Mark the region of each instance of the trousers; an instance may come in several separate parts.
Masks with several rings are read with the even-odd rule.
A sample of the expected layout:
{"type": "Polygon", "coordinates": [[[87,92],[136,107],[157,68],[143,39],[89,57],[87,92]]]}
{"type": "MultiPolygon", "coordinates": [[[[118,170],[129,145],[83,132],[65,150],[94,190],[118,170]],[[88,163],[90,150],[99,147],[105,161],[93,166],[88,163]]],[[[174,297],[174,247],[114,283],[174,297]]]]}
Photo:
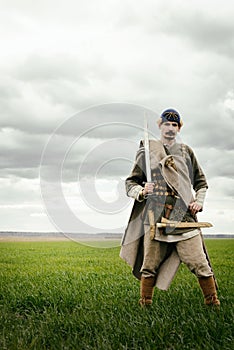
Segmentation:
{"type": "Polygon", "coordinates": [[[163,260],[171,253],[175,248],[180,259],[189,269],[193,273],[199,278],[202,277],[207,277],[214,276],[205,254],[203,248],[202,240],[200,235],[197,235],[191,238],[182,241],[170,243],[155,240],[151,240],[150,237],[149,231],[146,231],[144,237],[144,254],[143,263],[140,271],[143,277],[156,277],[158,269],[163,260]]]}

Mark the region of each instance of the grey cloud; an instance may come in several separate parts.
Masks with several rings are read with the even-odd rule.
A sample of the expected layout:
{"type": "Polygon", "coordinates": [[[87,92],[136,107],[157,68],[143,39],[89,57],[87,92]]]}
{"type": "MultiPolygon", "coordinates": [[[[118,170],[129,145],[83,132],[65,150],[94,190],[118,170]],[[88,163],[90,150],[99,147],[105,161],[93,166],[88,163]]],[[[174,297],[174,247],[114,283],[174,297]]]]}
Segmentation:
{"type": "MultiPolygon", "coordinates": [[[[17,0],[13,0],[8,2],[6,7],[6,13],[17,14],[25,17],[25,24],[23,20],[22,23],[26,26],[28,18],[32,19],[41,24],[42,22],[48,24],[55,23],[64,28],[64,21],[70,25],[71,27],[80,25],[80,23],[86,22],[87,18],[91,21],[95,19],[97,14],[97,11],[101,11],[101,15],[105,15],[105,11],[104,11],[106,3],[105,0],[100,0],[98,4],[91,2],[87,2],[85,3],[81,0],[69,0],[69,4],[65,1],[60,1],[59,6],[57,0],[50,0],[49,2],[46,0],[41,0],[40,3],[31,3],[27,0],[21,0],[20,5],[17,0]]],[[[111,5],[114,5],[113,0],[111,5]]],[[[17,26],[16,29],[20,29],[17,26]]],[[[40,28],[43,30],[43,27],[40,28]]]]}
{"type": "Polygon", "coordinates": [[[96,140],[84,139],[80,139],[70,150],[68,146],[61,150],[61,154],[56,157],[58,163],[50,163],[49,159],[53,158],[53,147],[47,150],[44,155],[41,168],[41,181],[59,181],[61,180],[67,182],[81,180],[85,178],[95,179],[102,178],[118,178],[122,176],[124,177],[128,175],[132,167],[136,152],[140,143],[133,140],[123,139],[104,139],[97,143],[96,140]]]}
{"type": "MultiPolygon", "coordinates": [[[[74,117],[73,122],[61,126],[55,133],[50,136],[41,134],[37,135],[24,132],[10,128],[2,128],[1,133],[1,149],[0,153],[1,167],[1,176],[4,177],[7,175],[31,178],[38,177],[41,158],[44,150],[45,156],[43,166],[50,170],[52,178],[55,174],[53,168],[54,167],[66,165],[64,171],[69,173],[69,178],[71,181],[71,176],[76,176],[77,168],[85,161],[91,166],[95,166],[98,161],[108,161],[115,153],[115,157],[129,155],[128,151],[123,149],[123,144],[129,141],[133,143],[136,151],[139,144],[139,138],[143,138],[143,109],[133,106],[119,104],[117,105],[111,105],[99,106],[93,110],[87,110],[80,116],[74,117]],[[93,152],[93,156],[89,157],[89,152],[93,152]],[[47,148],[52,141],[49,152],[47,148]],[[95,150],[99,151],[95,156],[95,150]],[[101,152],[99,149],[103,145],[101,152]],[[88,159],[84,158],[88,154],[88,159]],[[115,122],[116,119],[121,121],[115,122]]],[[[113,166],[108,171],[110,176],[115,176],[115,172],[126,174],[126,169],[117,169],[116,164],[114,170],[113,166]]],[[[131,160],[135,157],[135,152],[130,157],[131,160]]]]}
{"type": "Polygon", "coordinates": [[[214,150],[213,149],[213,153],[211,149],[209,157],[209,160],[206,167],[207,167],[207,171],[210,176],[210,177],[221,176],[219,177],[233,178],[234,170],[234,163],[230,160],[234,159],[234,151],[229,151],[223,152],[225,151],[218,152],[214,150]]]}
{"type": "Polygon", "coordinates": [[[216,109],[214,105],[211,110],[209,107],[205,110],[197,112],[196,111],[189,113],[188,111],[188,126],[184,125],[184,130],[182,129],[181,133],[185,139],[191,146],[198,147],[205,147],[210,149],[212,148],[220,150],[230,150],[234,149],[233,128],[234,116],[234,112],[231,110],[225,111],[225,109],[220,110],[218,104],[216,109]]]}
{"type": "Polygon", "coordinates": [[[21,95],[20,91],[15,84],[15,82],[12,78],[8,77],[4,77],[4,75],[2,75],[2,78],[0,84],[0,98],[1,104],[8,99],[12,99],[21,97],[21,95]]]}
{"type": "Polygon", "coordinates": [[[1,102],[0,109],[1,116],[0,125],[1,128],[6,128],[8,127],[35,134],[50,134],[64,117],[71,114],[71,109],[67,108],[63,105],[51,103],[46,96],[41,96],[38,92],[27,85],[21,82],[11,79],[11,82],[7,81],[4,89],[5,93],[0,98],[1,102]],[[11,90],[12,88],[13,94],[6,96],[7,92],[11,90]]]}
{"type": "Polygon", "coordinates": [[[234,39],[233,16],[230,12],[226,18],[220,17],[216,12],[216,15],[209,14],[200,9],[201,10],[191,11],[185,13],[178,11],[170,13],[165,24],[164,24],[162,29],[174,35],[180,35],[185,38],[190,42],[196,45],[206,51],[210,51],[211,50],[221,55],[223,54],[232,57],[234,50],[234,39]]]}
{"type": "Polygon", "coordinates": [[[39,184],[37,180],[32,180],[28,178],[24,179],[17,177],[13,177],[8,176],[8,178],[0,178],[0,190],[1,194],[0,199],[0,205],[6,206],[9,205],[21,205],[23,206],[29,204],[34,205],[38,205],[38,201],[40,198],[39,188],[39,184]]]}
{"type": "Polygon", "coordinates": [[[18,167],[13,167],[13,165],[12,163],[10,167],[2,167],[0,171],[0,174],[1,178],[7,178],[11,177],[16,179],[17,178],[32,179],[39,178],[39,172],[38,168],[33,166],[32,164],[30,168],[25,167],[22,169],[18,167]]]}
{"type": "Polygon", "coordinates": [[[119,103],[108,103],[94,106],[83,110],[75,114],[71,117],[67,119],[56,129],[55,134],[62,135],[71,135],[74,137],[74,141],[80,137],[103,139],[114,138],[133,138],[137,136],[143,135],[144,119],[145,112],[147,115],[150,128],[152,125],[153,132],[158,134],[155,121],[159,116],[149,108],[135,104],[119,103]]]}
{"type": "Polygon", "coordinates": [[[230,180],[229,179],[227,184],[227,181],[226,183],[227,179],[223,178],[225,179],[221,180],[225,185],[222,189],[224,193],[227,197],[230,197],[233,201],[234,195],[234,179],[230,180]]]}
{"type": "Polygon", "coordinates": [[[229,150],[219,149],[214,147],[208,147],[202,148],[196,147],[194,148],[195,152],[200,164],[205,172],[208,179],[212,179],[216,177],[221,177],[229,179],[233,178],[234,170],[234,163],[231,161],[234,157],[234,150],[229,150]]]}
{"type": "MultiPolygon", "coordinates": [[[[83,109],[101,102],[104,96],[108,96],[108,100],[115,101],[118,95],[114,91],[119,87],[105,82],[109,75],[107,67],[101,69],[98,62],[95,63],[93,68],[89,70],[89,65],[79,68],[75,56],[71,59],[65,56],[61,59],[54,57],[50,57],[39,62],[30,57],[27,63],[21,67],[15,68],[14,72],[8,71],[3,76],[3,80],[4,84],[2,88],[3,93],[1,97],[1,127],[10,127],[35,133],[51,133],[59,125],[59,121],[64,120],[75,114],[76,110],[81,110],[81,117],[77,126],[77,130],[84,125],[88,127],[102,122],[118,122],[126,121],[137,123],[143,115],[143,106],[141,116],[134,111],[134,107],[128,107],[126,103],[121,112],[117,104],[113,103],[112,107],[105,106],[105,110],[97,106],[97,110],[89,113],[83,109]],[[12,76],[10,79],[6,76],[7,73],[12,76]],[[86,119],[91,117],[91,122],[86,119]],[[11,89],[13,92],[12,96],[10,93],[11,89]]],[[[114,72],[114,76],[118,73],[114,72]]]]}
{"type": "MultiPolygon", "coordinates": [[[[167,34],[174,37],[188,40],[186,44],[190,43],[200,49],[207,51],[213,51],[219,54],[223,54],[232,58],[234,47],[234,32],[233,21],[234,9],[232,3],[230,2],[224,4],[219,1],[197,1],[189,2],[178,0],[173,1],[173,7],[170,0],[157,1],[157,5],[154,1],[149,1],[146,7],[144,3],[131,9],[131,1],[125,5],[130,11],[122,11],[117,22],[118,26],[123,30],[127,30],[142,33],[146,32],[149,35],[156,37],[167,34]]],[[[171,53],[172,57],[179,53],[172,50],[171,53]]]]}
{"type": "Polygon", "coordinates": [[[96,57],[95,62],[91,59],[83,58],[76,55],[61,53],[58,55],[53,54],[45,55],[34,54],[27,57],[25,61],[20,64],[14,69],[12,73],[17,79],[25,81],[37,81],[40,83],[44,83],[45,87],[50,81],[54,81],[55,84],[59,84],[59,82],[74,81],[80,86],[90,85],[92,79],[100,79],[103,81],[111,79],[111,71],[110,64],[102,57],[96,57]]]}
{"type": "Polygon", "coordinates": [[[0,135],[1,135],[0,146],[1,147],[0,154],[0,171],[1,177],[11,176],[15,177],[38,178],[38,171],[40,163],[41,155],[44,145],[46,138],[40,135],[31,135],[12,129],[2,129],[0,135]]]}
{"type": "MultiPolygon", "coordinates": [[[[234,195],[234,177],[228,178],[224,176],[214,176],[210,181],[210,187],[209,192],[212,191],[213,198],[214,197],[224,198],[223,199],[223,200],[227,199],[231,201],[233,201],[234,195]]],[[[232,210],[232,208],[229,209],[232,210]]]]}
{"type": "MultiPolygon", "coordinates": [[[[217,54],[226,56],[232,59],[234,50],[234,30],[233,23],[234,9],[231,2],[223,4],[219,1],[198,1],[190,2],[175,0],[172,7],[170,1],[158,1],[157,6],[151,2],[147,7],[143,6],[132,11],[130,16],[128,13],[122,16],[120,23],[125,26],[130,27],[134,26],[138,31],[140,27],[142,32],[146,32],[153,36],[158,37],[161,35],[169,34],[172,38],[187,40],[185,44],[194,46],[198,49],[211,53],[212,51],[217,54]]],[[[172,49],[171,54],[172,57],[179,54],[172,49]]]]}

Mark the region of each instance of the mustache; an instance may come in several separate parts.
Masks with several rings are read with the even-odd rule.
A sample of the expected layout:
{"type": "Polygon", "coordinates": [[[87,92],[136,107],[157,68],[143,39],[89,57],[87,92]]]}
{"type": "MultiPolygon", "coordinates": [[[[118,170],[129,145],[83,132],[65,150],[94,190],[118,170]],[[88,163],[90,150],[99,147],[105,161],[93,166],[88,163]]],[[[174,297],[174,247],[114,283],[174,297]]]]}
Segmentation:
{"type": "Polygon", "coordinates": [[[165,135],[171,136],[175,136],[175,132],[171,131],[169,131],[165,133],[167,134],[165,135]]]}

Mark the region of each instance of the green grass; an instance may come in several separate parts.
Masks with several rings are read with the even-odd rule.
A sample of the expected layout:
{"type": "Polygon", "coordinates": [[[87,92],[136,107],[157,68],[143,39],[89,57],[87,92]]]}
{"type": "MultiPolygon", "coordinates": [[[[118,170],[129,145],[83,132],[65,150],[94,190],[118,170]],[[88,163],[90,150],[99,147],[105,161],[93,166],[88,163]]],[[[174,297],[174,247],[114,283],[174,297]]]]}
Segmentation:
{"type": "Polygon", "coordinates": [[[219,284],[219,295],[222,305],[219,312],[204,307],[202,295],[195,277],[182,264],[168,292],[155,290],[153,306],[149,309],[141,309],[138,304],[139,296],[139,282],[132,276],[130,267],[119,258],[119,247],[106,249],[92,248],[72,242],[0,242],[0,350],[59,349],[102,349],[106,350],[135,349],[158,349],[169,350],[215,349],[226,350],[233,349],[233,297],[234,293],[233,274],[234,240],[207,240],[206,243],[219,284]]]}

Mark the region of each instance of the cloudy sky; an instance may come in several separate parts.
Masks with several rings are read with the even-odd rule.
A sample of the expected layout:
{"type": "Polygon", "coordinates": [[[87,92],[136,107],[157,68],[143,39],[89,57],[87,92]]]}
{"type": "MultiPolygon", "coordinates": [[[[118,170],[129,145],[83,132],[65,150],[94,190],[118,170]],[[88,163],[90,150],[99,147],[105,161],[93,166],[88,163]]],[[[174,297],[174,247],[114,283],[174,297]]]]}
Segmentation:
{"type": "Polygon", "coordinates": [[[143,115],[147,112],[151,132],[158,137],[155,120],[164,108],[173,107],[179,109],[184,121],[179,140],[192,146],[208,179],[209,189],[204,210],[198,219],[212,222],[214,226],[209,233],[233,233],[234,179],[233,145],[234,119],[234,6],[231,1],[205,0],[173,0],[122,1],[112,0],[43,0],[36,2],[32,0],[0,0],[0,74],[0,131],[1,135],[0,162],[0,202],[1,230],[34,231],[123,232],[133,202],[124,195],[124,180],[130,171],[139,140],[143,137],[143,115]]]}

